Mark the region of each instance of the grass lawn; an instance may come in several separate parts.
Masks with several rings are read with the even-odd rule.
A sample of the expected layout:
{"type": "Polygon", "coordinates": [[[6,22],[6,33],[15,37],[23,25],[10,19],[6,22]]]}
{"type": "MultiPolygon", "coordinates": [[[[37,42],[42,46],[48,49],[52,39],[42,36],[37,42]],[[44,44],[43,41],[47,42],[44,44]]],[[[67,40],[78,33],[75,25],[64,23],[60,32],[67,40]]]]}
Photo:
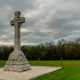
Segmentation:
{"type": "MultiPolygon", "coordinates": [[[[70,61],[63,61],[63,69],[56,72],[52,73],[49,74],[44,76],[37,79],[35,80],[80,80],[80,60],[72,60],[70,61]]],[[[45,66],[60,66],[61,64],[61,62],[59,61],[40,61],[40,63],[39,65],[37,61],[29,61],[31,65],[36,66],[34,65],[45,66]]],[[[0,60],[0,67],[3,67],[4,66],[6,61],[0,60]]]]}

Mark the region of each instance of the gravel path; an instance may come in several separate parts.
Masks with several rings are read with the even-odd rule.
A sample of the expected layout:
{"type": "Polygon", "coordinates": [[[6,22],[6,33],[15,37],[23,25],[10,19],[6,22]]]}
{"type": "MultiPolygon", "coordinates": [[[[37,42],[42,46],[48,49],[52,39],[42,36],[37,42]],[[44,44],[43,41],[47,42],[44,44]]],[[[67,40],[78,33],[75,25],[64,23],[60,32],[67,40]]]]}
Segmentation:
{"type": "Polygon", "coordinates": [[[33,79],[37,77],[40,77],[41,76],[55,71],[61,69],[61,67],[49,67],[37,66],[33,66],[30,68],[32,69],[24,72],[15,72],[3,71],[2,67],[0,70],[0,80],[29,80],[33,79]]]}

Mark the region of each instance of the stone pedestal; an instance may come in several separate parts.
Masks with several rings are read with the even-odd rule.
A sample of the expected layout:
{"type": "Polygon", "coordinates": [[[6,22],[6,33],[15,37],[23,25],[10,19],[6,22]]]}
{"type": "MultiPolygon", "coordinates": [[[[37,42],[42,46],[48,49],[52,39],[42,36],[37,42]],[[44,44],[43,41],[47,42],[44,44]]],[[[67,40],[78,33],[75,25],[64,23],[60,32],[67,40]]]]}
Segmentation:
{"type": "Polygon", "coordinates": [[[22,51],[15,51],[10,54],[7,62],[4,69],[6,71],[13,71],[20,72],[30,70],[30,66],[27,59],[26,58],[22,51]]]}

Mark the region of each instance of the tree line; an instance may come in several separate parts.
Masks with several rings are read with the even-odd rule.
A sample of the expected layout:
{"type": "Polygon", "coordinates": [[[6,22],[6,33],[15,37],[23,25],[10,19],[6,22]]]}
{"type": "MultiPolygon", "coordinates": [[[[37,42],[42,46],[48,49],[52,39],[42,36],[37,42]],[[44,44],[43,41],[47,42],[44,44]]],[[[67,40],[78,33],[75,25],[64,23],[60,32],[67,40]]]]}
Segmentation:
{"type": "MultiPolygon", "coordinates": [[[[62,45],[61,44],[55,45],[51,45],[50,43],[46,45],[41,45],[43,44],[36,46],[22,46],[21,49],[25,55],[29,60],[39,60],[37,59],[46,60],[60,60],[62,56],[63,61],[64,60],[79,60],[80,58],[80,44],[78,43],[70,43],[62,45]]],[[[14,50],[13,47],[14,46],[8,46],[10,47],[6,46],[0,46],[0,60],[7,60],[10,53],[14,50]]]]}

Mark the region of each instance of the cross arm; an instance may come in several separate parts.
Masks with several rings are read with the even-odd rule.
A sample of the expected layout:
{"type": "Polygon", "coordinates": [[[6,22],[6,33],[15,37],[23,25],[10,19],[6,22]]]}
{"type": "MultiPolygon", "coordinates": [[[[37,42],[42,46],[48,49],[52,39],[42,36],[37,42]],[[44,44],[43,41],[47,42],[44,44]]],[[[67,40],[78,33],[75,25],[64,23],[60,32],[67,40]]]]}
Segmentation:
{"type": "Polygon", "coordinates": [[[25,18],[23,17],[21,17],[18,22],[23,23],[25,23],[25,18]]]}
{"type": "Polygon", "coordinates": [[[14,26],[14,20],[13,20],[10,22],[11,26],[14,26]]]}

